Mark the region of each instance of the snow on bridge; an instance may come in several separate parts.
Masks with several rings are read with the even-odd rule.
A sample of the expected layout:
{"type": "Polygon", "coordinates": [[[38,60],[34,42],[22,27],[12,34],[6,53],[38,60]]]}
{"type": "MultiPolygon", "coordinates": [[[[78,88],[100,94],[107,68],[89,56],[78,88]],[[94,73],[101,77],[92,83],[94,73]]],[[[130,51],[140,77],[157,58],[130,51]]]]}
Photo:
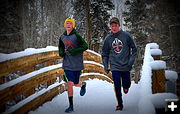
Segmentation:
{"type": "MultiPolygon", "coordinates": [[[[165,99],[173,98],[177,98],[176,94],[168,93],[161,93],[153,94],[151,89],[152,85],[151,82],[152,82],[151,78],[152,74],[151,62],[155,60],[151,57],[151,53],[155,54],[162,53],[158,48],[160,47],[155,43],[151,43],[146,46],[146,50],[145,52],[144,61],[141,73],[141,77],[140,82],[136,85],[133,80],[128,94],[123,94],[124,109],[121,112],[123,114],[155,114],[155,108],[165,108],[165,99]],[[153,51],[149,50],[153,47],[153,51]]],[[[72,113],[77,114],[97,114],[101,113],[106,114],[115,114],[119,112],[115,111],[116,99],[114,93],[113,84],[109,82],[98,79],[91,79],[86,81],[87,83],[87,93],[82,98],[79,94],[80,88],[75,88],[74,97],[75,111],[72,113]]],[[[67,93],[66,91],[58,95],[35,110],[28,112],[31,114],[42,114],[46,113],[57,114],[63,114],[68,105],[67,93]]],[[[39,49],[27,49],[23,52],[19,52],[10,54],[0,54],[0,62],[17,58],[30,55],[37,53],[52,51],[57,51],[58,47],[48,46],[47,48],[39,49]]],[[[22,81],[25,80],[23,76],[12,83],[13,81],[6,84],[0,85],[0,91],[6,88],[22,81]]],[[[27,99],[33,96],[33,94],[26,99],[11,107],[3,113],[10,113],[14,111],[20,105],[26,103],[27,99]]],[[[175,72],[167,72],[167,78],[175,81],[177,76],[175,72]]],[[[88,75],[97,75],[105,77],[110,79],[109,77],[103,74],[91,72],[82,74],[82,77],[88,75]]],[[[90,63],[99,66],[103,67],[102,64],[94,62],[85,61],[84,63],[90,63]]],[[[36,72],[35,70],[32,75],[27,73],[26,79],[32,77],[36,72]]],[[[98,53],[89,50],[87,51],[93,53],[100,57],[98,53]]],[[[53,86],[46,88],[46,92],[53,86]]],[[[35,93],[37,96],[43,92],[35,93]]],[[[62,66],[59,64],[61,66],[53,66],[54,68],[62,66]]],[[[46,68],[41,72],[45,72],[46,68]]],[[[38,70],[37,73],[41,73],[38,70]]],[[[51,65],[49,68],[52,69],[51,65]]],[[[158,66],[162,66],[161,64],[158,66]]],[[[56,86],[59,84],[55,84],[56,86]]]]}
{"type": "MultiPolygon", "coordinates": [[[[74,87],[74,112],[71,113],[73,114],[115,114],[120,113],[119,111],[115,111],[115,106],[117,105],[113,87],[113,84],[106,81],[103,81],[98,79],[95,79],[86,81],[87,83],[87,92],[84,96],[80,96],[79,94],[80,88],[74,87]]],[[[68,105],[67,91],[57,96],[51,101],[47,102],[41,106],[36,110],[29,112],[29,114],[43,114],[47,113],[56,114],[67,114],[64,112],[68,105]]],[[[128,94],[124,94],[123,92],[123,96],[124,108],[122,112],[121,110],[121,114],[138,114],[138,104],[137,106],[139,99],[139,91],[140,85],[133,82],[132,83],[130,90],[128,94]]]]}

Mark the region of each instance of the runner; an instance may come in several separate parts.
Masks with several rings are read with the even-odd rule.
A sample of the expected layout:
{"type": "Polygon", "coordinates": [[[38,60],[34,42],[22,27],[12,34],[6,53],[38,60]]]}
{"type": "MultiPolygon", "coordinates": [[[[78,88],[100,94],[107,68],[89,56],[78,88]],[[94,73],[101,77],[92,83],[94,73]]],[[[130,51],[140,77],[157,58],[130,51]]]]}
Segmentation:
{"type": "Polygon", "coordinates": [[[110,21],[110,25],[111,33],[106,36],[102,49],[102,58],[105,72],[108,73],[111,70],[114,83],[115,91],[116,96],[118,104],[116,107],[116,110],[121,110],[123,109],[123,105],[121,89],[121,80],[122,82],[123,90],[125,94],[127,94],[129,90],[131,84],[130,77],[130,71],[135,60],[136,55],[137,51],[135,44],[132,38],[128,33],[123,31],[120,27],[119,19],[115,17],[113,17],[110,21]],[[110,70],[109,69],[108,67],[110,62],[110,70]]]}
{"type": "Polygon", "coordinates": [[[81,87],[80,94],[82,97],[86,92],[86,82],[79,82],[79,79],[81,74],[81,70],[85,69],[84,68],[83,59],[83,52],[88,49],[88,46],[84,39],[77,33],[74,27],[75,27],[75,23],[74,19],[70,18],[67,18],[64,23],[64,26],[66,30],[60,37],[59,42],[59,54],[62,58],[63,56],[63,64],[62,68],[64,69],[64,78],[67,83],[68,88],[68,92],[69,106],[65,111],[67,113],[69,113],[73,111],[74,110],[73,103],[73,86],[80,87],[81,87]]]}

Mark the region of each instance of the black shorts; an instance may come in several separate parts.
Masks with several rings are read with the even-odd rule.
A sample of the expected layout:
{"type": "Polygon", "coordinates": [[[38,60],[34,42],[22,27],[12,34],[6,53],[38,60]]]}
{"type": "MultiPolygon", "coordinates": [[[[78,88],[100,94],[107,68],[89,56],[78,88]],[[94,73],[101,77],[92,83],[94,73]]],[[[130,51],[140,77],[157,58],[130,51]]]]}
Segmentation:
{"type": "Polygon", "coordinates": [[[78,84],[79,83],[79,79],[81,74],[81,71],[76,71],[64,70],[64,81],[69,82],[67,81],[71,81],[75,83],[73,84],[78,84]]]}

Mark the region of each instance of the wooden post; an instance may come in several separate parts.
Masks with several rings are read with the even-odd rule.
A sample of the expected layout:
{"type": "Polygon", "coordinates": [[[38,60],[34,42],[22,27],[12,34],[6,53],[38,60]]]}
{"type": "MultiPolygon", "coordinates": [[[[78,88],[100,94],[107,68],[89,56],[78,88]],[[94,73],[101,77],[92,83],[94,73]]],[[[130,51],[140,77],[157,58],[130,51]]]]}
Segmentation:
{"type": "Polygon", "coordinates": [[[150,63],[150,65],[152,69],[152,91],[153,95],[155,93],[160,93],[165,92],[165,80],[166,82],[165,73],[166,63],[164,61],[160,61],[161,60],[157,61],[154,61],[150,63]]]}
{"type": "Polygon", "coordinates": [[[161,60],[161,55],[152,55],[152,56],[154,59],[155,60],[161,60]]]}
{"type": "Polygon", "coordinates": [[[165,92],[165,70],[163,69],[161,70],[153,70],[152,73],[152,93],[160,93],[165,92]]]}

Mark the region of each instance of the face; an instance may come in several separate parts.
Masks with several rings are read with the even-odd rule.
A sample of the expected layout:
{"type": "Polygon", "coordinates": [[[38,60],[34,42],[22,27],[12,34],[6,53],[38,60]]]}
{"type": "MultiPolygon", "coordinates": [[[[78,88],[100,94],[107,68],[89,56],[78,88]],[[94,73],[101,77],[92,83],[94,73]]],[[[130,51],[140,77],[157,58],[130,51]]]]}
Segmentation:
{"type": "Polygon", "coordinates": [[[120,29],[120,25],[116,23],[112,23],[111,25],[110,23],[110,28],[113,34],[114,32],[114,34],[117,33],[120,29]]]}
{"type": "Polygon", "coordinates": [[[66,24],[66,29],[67,31],[71,31],[73,28],[72,22],[67,21],[66,24]]]}

